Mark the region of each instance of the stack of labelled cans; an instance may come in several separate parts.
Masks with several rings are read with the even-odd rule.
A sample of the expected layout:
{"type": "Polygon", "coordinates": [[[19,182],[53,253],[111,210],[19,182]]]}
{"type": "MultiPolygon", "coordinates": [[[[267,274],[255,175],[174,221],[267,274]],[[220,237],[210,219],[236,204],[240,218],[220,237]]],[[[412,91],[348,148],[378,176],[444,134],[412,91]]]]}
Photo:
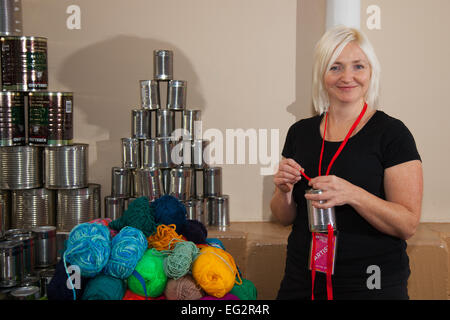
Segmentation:
{"type": "Polygon", "coordinates": [[[21,0],[0,0],[0,63],[1,67],[0,118],[0,256],[2,260],[0,264],[0,287],[11,289],[10,297],[21,299],[35,298],[45,294],[45,290],[37,292],[28,289],[38,287],[40,282],[48,283],[54,271],[54,266],[62,255],[63,244],[71,230],[75,226],[101,217],[101,189],[99,184],[89,183],[88,166],[88,144],[74,143],[73,123],[74,97],[73,92],[49,91],[47,57],[47,38],[26,36],[22,35],[21,0]],[[40,278],[41,273],[46,276],[40,278]],[[25,290],[23,286],[30,287],[25,290]]]}
{"type": "Polygon", "coordinates": [[[210,142],[202,139],[201,110],[187,109],[187,80],[173,80],[173,52],[169,50],[155,50],[153,54],[153,80],[140,80],[141,108],[133,108],[131,114],[131,137],[121,138],[121,166],[113,167],[111,171],[111,195],[105,197],[105,217],[116,219],[120,217],[134,199],[144,196],[153,201],[165,194],[174,196],[185,204],[188,218],[200,221],[206,226],[218,226],[224,228],[229,225],[228,216],[228,196],[222,195],[221,184],[221,168],[209,168],[208,146],[210,142]],[[160,94],[165,89],[167,94],[160,94]]]}

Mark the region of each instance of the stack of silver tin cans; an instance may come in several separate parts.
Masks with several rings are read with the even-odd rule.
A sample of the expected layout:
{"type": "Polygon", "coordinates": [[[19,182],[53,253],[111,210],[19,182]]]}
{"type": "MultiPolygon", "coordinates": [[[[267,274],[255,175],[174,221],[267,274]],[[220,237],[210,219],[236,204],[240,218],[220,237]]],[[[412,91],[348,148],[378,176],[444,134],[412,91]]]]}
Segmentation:
{"type": "Polygon", "coordinates": [[[87,222],[101,217],[101,202],[100,185],[88,182],[88,144],[73,143],[73,114],[74,100],[72,92],[48,91],[47,38],[22,35],[21,0],[0,0],[0,62],[1,66],[0,119],[0,298],[8,291],[8,297],[16,299],[34,299],[46,294],[39,289],[42,272],[46,284],[54,271],[54,266],[62,253],[57,248],[63,248],[63,242],[73,227],[80,223],[87,222]]]}
{"type": "Polygon", "coordinates": [[[118,219],[126,209],[129,202],[138,197],[147,196],[151,202],[165,194],[174,196],[185,204],[189,219],[199,220],[207,226],[225,227],[229,225],[228,216],[228,197],[222,195],[222,170],[217,167],[209,168],[205,150],[210,142],[202,139],[201,120],[201,110],[187,109],[187,80],[174,80],[173,71],[173,52],[169,50],[154,50],[153,55],[153,80],[140,80],[141,104],[139,108],[133,108],[131,114],[131,137],[121,138],[121,147],[122,161],[121,166],[113,167],[111,171],[111,195],[105,197],[105,218],[118,219]],[[165,94],[160,94],[165,90],[165,94]]]}

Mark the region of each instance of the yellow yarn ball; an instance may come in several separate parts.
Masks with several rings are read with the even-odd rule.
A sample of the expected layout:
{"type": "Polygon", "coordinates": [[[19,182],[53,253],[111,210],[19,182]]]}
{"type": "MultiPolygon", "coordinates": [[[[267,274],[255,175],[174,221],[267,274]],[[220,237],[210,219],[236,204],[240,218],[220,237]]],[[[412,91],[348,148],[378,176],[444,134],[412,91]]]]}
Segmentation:
{"type": "Polygon", "coordinates": [[[239,280],[238,284],[242,283],[238,273],[234,259],[229,253],[219,248],[207,246],[201,249],[199,254],[194,262],[192,266],[192,275],[195,280],[206,293],[217,298],[221,298],[231,291],[235,283],[236,276],[238,276],[239,280]]]}

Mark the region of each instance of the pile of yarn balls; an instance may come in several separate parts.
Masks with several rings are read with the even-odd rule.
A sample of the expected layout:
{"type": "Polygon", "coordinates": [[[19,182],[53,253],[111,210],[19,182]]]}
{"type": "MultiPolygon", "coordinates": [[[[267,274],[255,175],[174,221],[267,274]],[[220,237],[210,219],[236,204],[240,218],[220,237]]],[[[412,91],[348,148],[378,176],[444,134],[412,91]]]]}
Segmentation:
{"type": "Polygon", "coordinates": [[[131,203],[120,219],[98,219],[78,225],[72,229],[65,244],[65,250],[57,267],[57,271],[48,286],[48,296],[49,300],[169,300],[255,300],[257,296],[256,288],[251,281],[241,278],[241,274],[233,258],[225,249],[220,240],[207,237],[207,229],[200,221],[186,219],[186,209],[183,203],[171,195],[165,195],[151,202],[147,197],[139,197],[131,203]],[[69,266],[77,266],[81,274],[81,286],[69,288],[67,279],[71,277],[69,266]]]}

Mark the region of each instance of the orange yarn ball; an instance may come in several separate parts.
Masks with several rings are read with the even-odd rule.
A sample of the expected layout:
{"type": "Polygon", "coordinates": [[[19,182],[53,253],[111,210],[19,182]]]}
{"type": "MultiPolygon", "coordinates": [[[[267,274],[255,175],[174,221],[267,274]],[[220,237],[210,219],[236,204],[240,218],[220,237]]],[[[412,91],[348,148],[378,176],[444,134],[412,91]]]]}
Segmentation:
{"type": "Polygon", "coordinates": [[[177,242],[185,241],[182,235],[178,235],[175,230],[177,225],[173,224],[167,225],[162,224],[157,227],[157,232],[147,238],[148,242],[148,248],[154,248],[159,251],[166,250],[172,250],[177,242]]]}

